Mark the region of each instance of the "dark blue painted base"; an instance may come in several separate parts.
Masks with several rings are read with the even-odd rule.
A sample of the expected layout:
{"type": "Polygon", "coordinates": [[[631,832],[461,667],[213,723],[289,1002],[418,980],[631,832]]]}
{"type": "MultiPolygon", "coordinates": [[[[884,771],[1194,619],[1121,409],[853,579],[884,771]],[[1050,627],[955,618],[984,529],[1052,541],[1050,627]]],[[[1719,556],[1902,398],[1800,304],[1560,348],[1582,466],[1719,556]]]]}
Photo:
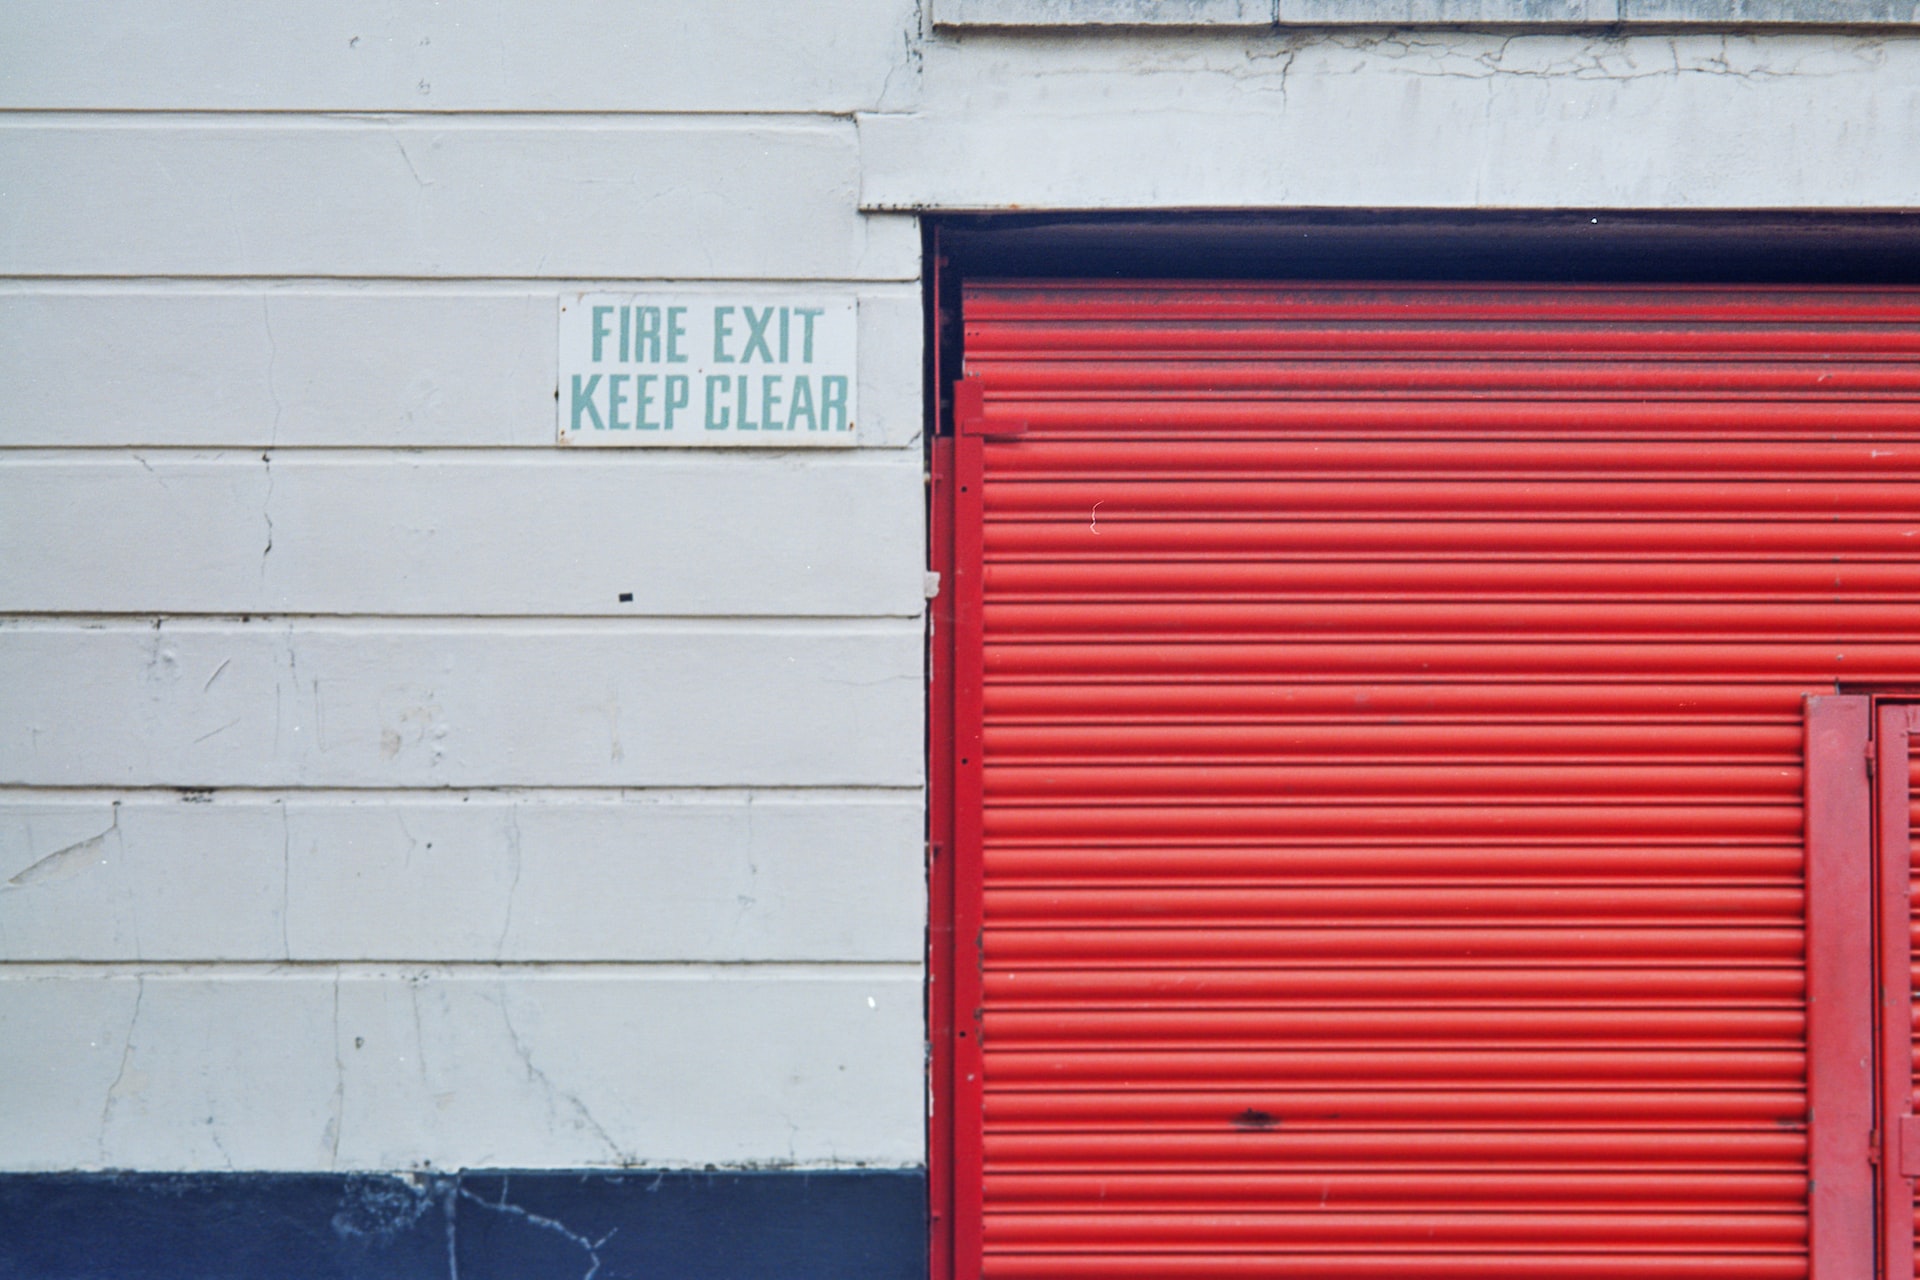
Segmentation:
{"type": "Polygon", "coordinates": [[[409,1178],[318,1174],[0,1174],[0,1279],[9,1280],[579,1280],[919,1280],[926,1275],[925,1174],[916,1171],[577,1173],[491,1171],[409,1178]]]}

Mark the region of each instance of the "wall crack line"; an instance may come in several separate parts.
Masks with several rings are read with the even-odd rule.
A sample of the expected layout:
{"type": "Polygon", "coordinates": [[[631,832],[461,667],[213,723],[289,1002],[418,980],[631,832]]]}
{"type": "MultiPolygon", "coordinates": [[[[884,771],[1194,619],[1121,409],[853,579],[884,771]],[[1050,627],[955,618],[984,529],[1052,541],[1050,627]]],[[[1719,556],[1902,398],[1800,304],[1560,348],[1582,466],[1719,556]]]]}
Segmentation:
{"type": "Polygon", "coordinates": [[[121,1088],[126,1078],[133,1050],[133,1039],[144,1000],[144,976],[136,976],[136,997],[129,1021],[118,1071],[106,1094],[103,1104],[97,1150],[102,1165],[110,1164],[107,1154],[107,1137],[121,1088]]]}
{"type": "Polygon", "coordinates": [[[562,1101],[573,1111],[580,1121],[596,1135],[622,1166],[630,1166],[635,1163],[634,1158],[620,1147],[577,1094],[559,1088],[532,1060],[531,1048],[517,1030],[508,1008],[509,997],[503,985],[499,993],[499,1005],[504,1025],[514,1049],[522,1064],[529,1081],[536,1084],[545,1092],[550,1112],[562,1101]]]}
{"type": "Polygon", "coordinates": [[[593,1280],[603,1264],[598,1252],[618,1233],[619,1227],[613,1228],[596,1240],[574,1231],[556,1219],[532,1212],[508,1201],[509,1179],[503,1175],[501,1181],[500,1198],[496,1201],[490,1201],[463,1187],[459,1188],[459,1197],[491,1211],[517,1217],[532,1225],[557,1234],[581,1248],[587,1255],[589,1266],[579,1280],[593,1280]]]}

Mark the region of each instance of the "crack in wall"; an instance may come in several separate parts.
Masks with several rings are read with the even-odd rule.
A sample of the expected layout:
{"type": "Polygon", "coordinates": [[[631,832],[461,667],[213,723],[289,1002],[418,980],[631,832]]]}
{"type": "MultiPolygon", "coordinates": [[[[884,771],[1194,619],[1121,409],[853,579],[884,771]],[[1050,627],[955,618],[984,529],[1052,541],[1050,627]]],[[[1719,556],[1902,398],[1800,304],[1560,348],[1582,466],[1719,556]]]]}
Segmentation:
{"type": "Polygon", "coordinates": [[[458,1227],[457,1212],[462,1190],[457,1177],[444,1180],[439,1188],[444,1220],[444,1239],[449,1280],[459,1280],[458,1241],[458,1227]]]}
{"type": "Polygon", "coordinates": [[[273,416],[270,426],[269,449],[277,445],[277,438],[283,413],[283,404],[278,392],[275,378],[277,359],[277,342],[271,321],[269,296],[263,294],[261,299],[264,328],[269,350],[266,372],[266,386],[273,405],[273,416]]]}
{"type": "Polygon", "coordinates": [[[1273,93],[1278,99],[1282,113],[1288,108],[1289,79],[1303,43],[1298,37],[1283,38],[1272,50],[1247,50],[1249,66],[1261,63],[1271,63],[1270,67],[1261,69],[1260,79],[1274,81],[1270,89],[1262,83],[1260,90],[1273,93]]]}
{"type": "MultiPolygon", "coordinates": [[[[1397,33],[1368,36],[1340,35],[1328,38],[1325,48],[1384,58],[1395,73],[1434,78],[1500,78],[1618,82],[1697,75],[1761,82],[1830,78],[1872,71],[1885,63],[1886,42],[1876,38],[1832,41],[1801,51],[1741,36],[1695,34],[1592,37],[1571,47],[1564,37],[1518,34],[1501,36],[1489,47],[1485,40],[1422,38],[1397,33]]],[[[1318,69],[1325,75],[1376,75],[1387,69],[1375,62],[1357,60],[1344,67],[1318,69]]]]}
{"type": "Polygon", "coordinates": [[[412,867],[412,858],[414,854],[421,846],[421,842],[411,831],[404,814],[396,810],[395,815],[395,821],[407,843],[407,847],[403,854],[403,868],[410,871],[412,867]]]}
{"type": "Polygon", "coordinates": [[[523,867],[522,835],[518,818],[518,804],[509,804],[507,808],[507,830],[508,850],[511,862],[511,879],[507,893],[502,923],[495,947],[495,960],[503,959],[510,936],[517,893],[521,882],[523,867]]]}
{"type": "Polygon", "coordinates": [[[290,822],[285,799],[280,799],[277,804],[282,830],[282,886],[279,915],[280,933],[284,960],[291,961],[291,952],[289,931],[291,844],[290,822]]]}
{"type": "Polygon", "coordinates": [[[328,1129],[331,1169],[339,1168],[339,1151],[344,1124],[345,1069],[341,1046],[340,1005],[341,972],[336,968],[332,984],[332,1032],[336,1081],[330,1104],[330,1117],[328,1129]]]}
{"type": "Polygon", "coordinates": [[[429,979],[425,973],[415,973],[406,978],[412,1023],[415,1037],[415,1053],[416,1069],[423,1086],[430,1087],[429,1074],[425,1064],[425,1052],[426,1044],[420,1005],[420,988],[429,979]]]}
{"type": "Polygon", "coordinates": [[[459,1197],[491,1211],[519,1218],[529,1224],[558,1235],[578,1246],[587,1254],[588,1267],[579,1280],[594,1280],[603,1265],[599,1252],[618,1232],[618,1227],[613,1228],[597,1239],[593,1239],[573,1230],[558,1220],[526,1209],[508,1201],[510,1179],[502,1175],[499,1200],[489,1201],[463,1186],[458,1191],[459,1197]]]}
{"type": "Polygon", "coordinates": [[[130,455],[142,468],[148,472],[163,490],[169,490],[170,486],[163,473],[157,470],[137,451],[130,455]]]}
{"type": "Polygon", "coordinates": [[[411,176],[418,187],[423,188],[435,185],[433,181],[422,176],[405,145],[403,139],[396,133],[393,138],[397,148],[411,176]]]}
{"type": "Polygon", "coordinates": [[[144,999],[144,976],[136,975],[136,996],[129,1020],[118,1070],[104,1097],[96,1146],[100,1163],[104,1166],[112,1164],[108,1157],[108,1134],[134,1050],[134,1038],[144,999]]]}
{"type": "Polygon", "coordinates": [[[102,852],[107,839],[118,832],[118,807],[116,803],[109,827],[94,836],[58,849],[38,859],[0,885],[0,893],[29,888],[40,884],[55,883],[81,873],[92,863],[93,855],[102,852]]]}
{"type": "Polygon", "coordinates": [[[591,1130],[606,1147],[620,1165],[631,1166],[637,1162],[632,1154],[622,1149],[576,1093],[559,1088],[533,1060],[531,1049],[515,1026],[509,1008],[509,996],[503,983],[498,993],[498,1006],[511,1043],[531,1083],[537,1084],[545,1093],[549,1114],[554,1115],[558,1103],[564,1102],[583,1126],[591,1130]]]}
{"type": "Polygon", "coordinates": [[[198,745],[238,725],[243,717],[236,717],[221,725],[200,735],[192,740],[192,745],[198,745]]]}
{"type": "Polygon", "coordinates": [[[125,905],[126,919],[132,931],[133,952],[136,961],[145,960],[141,920],[141,907],[142,897],[131,868],[132,853],[119,822],[121,801],[116,799],[111,803],[112,821],[109,831],[117,847],[125,905]]]}
{"type": "Polygon", "coordinates": [[[737,909],[729,935],[730,941],[736,939],[757,903],[758,869],[755,850],[754,797],[749,793],[744,806],[745,850],[748,878],[745,892],[735,894],[737,909]]]}
{"type": "Polygon", "coordinates": [[[215,1115],[210,1114],[203,1120],[207,1128],[209,1138],[228,1171],[234,1171],[237,1167],[221,1136],[215,1115]]]}
{"type": "Polygon", "coordinates": [[[909,75],[913,88],[909,100],[915,97],[923,79],[924,63],[924,43],[928,34],[925,10],[925,0],[915,0],[908,26],[902,32],[903,51],[900,59],[891,62],[874,101],[880,109],[886,109],[895,101],[892,96],[895,77],[903,71],[909,75]]]}

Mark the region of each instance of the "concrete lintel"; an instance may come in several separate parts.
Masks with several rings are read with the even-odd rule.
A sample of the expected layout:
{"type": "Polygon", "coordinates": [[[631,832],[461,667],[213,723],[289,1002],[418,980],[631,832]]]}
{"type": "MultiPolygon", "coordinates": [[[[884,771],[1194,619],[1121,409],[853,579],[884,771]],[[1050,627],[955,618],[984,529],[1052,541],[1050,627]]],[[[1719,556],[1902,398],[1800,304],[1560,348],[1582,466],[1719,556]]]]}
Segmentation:
{"type": "Polygon", "coordinates": [[[1851,26],[1909,26],[1920,24],[1920,3],[1915,0],[1618,0],[1622,21],[1652,25],[1842,27],[1851,26]]]}
{"type": "Polygon", "coordinates": [[[933,15],[937,26],[1033,27],[1108,26],[1269,27],[1276,22],[1278,0],[935,0],[933,15]]]}
{"type": "Polygon", "coordinates": [[[1920,25],[1920,0],[934,0],[934,24],[948,28],[1185,27],[1244,27],[1439,26],[1552,28],[1614,26],[1738,28],[1745,27],[1795,28],[1906,27],[1920,25]]]}
{"type": "MultiPolygon", "coordinates": [[[[1541,27],[1610,25],[1622,20],[1621,7],[1627,0],[1277,0],[1277,23],[1286,26],[1339,26],[1362,25],[1407,26],[1469,26],[1514,25],[1541,27]]],[[[1702,0],[1674,0],[1678,3],[1702,4],[1702,0]]]]}

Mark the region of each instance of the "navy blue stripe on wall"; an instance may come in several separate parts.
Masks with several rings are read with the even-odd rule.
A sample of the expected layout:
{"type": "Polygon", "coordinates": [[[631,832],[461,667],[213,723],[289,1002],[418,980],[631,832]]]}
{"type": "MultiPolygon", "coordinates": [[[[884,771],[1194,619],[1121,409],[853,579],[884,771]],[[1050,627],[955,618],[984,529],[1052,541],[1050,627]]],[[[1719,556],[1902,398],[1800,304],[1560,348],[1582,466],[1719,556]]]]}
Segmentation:
{"type": "Polygon", "coordinates": [[[22,1280],[661,1280],[924,1280],[927,1259],[926,1186],[923,1170],[791,1172],[474,1172],[410,1177],[306,1174],[0,1174],[0,1279],[22,1280]]]}

